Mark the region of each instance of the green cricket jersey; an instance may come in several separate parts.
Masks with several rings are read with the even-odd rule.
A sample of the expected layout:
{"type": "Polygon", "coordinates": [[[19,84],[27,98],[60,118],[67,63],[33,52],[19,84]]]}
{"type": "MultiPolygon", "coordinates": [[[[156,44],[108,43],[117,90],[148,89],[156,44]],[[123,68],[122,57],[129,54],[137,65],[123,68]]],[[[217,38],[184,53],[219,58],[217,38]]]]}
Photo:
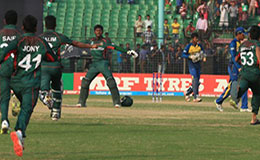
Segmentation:
{"type": "Polygon", "coordinates": [[[118,46],[114,45],[114,44],[107,41],[103,38],[103,37],[99,39],[95,37],[90,40],[90,43],[91,45],[96,44],[100,44],[102,45],[97,48],[92,48],[91,50],[91,54],[93,57],[92,62],[96,62],[102,60],[107,60],[108,58],[108,53],[107,53],[109,49],[113,49],[114,51],[114,49],[122,52],[125,53],[127,52],[127,50],[118,46]]]}
{"type": "Polygon", "coordinates": [[[247,75],[250,74],[260,75],[259,62],[256,55],[256,47],[260,47],[260,43],[258,41],[254,40],[247,40],[249,41],[245,41],[240,47],[240,51],[238,56],[240,56],[242,68],[241,73],[241,75],[245,76],[249,76],[247,75]]]}
{"type": "Polygon", "coordinates": [[[51,61],[56,61],[58,60],[57,56],[53,53],[46,41],[36,36],[32,33],[24,33],[19,39],[15,40],[2,50],[0,50],[0,63],[4,62],[4,57],[7,55],[11,52],[16,52],[14,65],[15,67],[15,72],[13,77],[12,75],[11,83],[19,87],[40,87],[41,75],[41,64],[42,60],[51,61]]]}
{"type": "Polygon", "coordinates": [[[50,47],[53,51],[58,57],[59,61],[53,63],[49,63],[45,61],[44,60],[42,64],[43,66],[47,65],[56,66],[60,66],[60,47],[65,44],[72,44],[73,41],[66,36],[58,33],[53,30],[48,30],[39,37],[41,37],[47,41],[50,47]]]}
{"type": "MultiPolygon", "coordinates": [[[[20,33],[17,30],[15,25],[5,25],[1,31],[0,32],[0,49],[2,49],[9,46],[8,45],[13,41],[16,40],[20,37],[20,33]]],[[[12,73],[9,72],[9,70],[13,70],[13,60],[12,58],[8,59],[11,53],[4,58],[4,62],[0,64],[0,75],[3,76],[10,77],[12,73]]]]}

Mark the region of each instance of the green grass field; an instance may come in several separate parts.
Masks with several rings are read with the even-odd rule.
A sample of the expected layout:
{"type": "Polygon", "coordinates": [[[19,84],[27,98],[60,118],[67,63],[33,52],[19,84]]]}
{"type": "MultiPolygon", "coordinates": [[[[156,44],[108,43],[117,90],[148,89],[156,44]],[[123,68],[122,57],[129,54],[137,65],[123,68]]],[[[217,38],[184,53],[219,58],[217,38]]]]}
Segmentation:
{"type": "MultiPolygon", "coordinates": [[[[212,98],[204,98],[202,103],[188,103],[184,102],[183,97],[164,97],[163,103],[152,103],[151,97],[134,97],[134,105],[130,108],[113,108],[110,96],[89,96],[88,108],[83,108],[63,107],[62,115],[62,119],[56,122],[50,120],[49,115],[49,110],[45,107],[38,103],[27,130],[27,137],[25,141],[24,157],[19,158],[14,154],[11,141],[9,135],[0,135],[0,160],[13,160],[17,159],[32,160],[257,160],[260,156],[260,135],[260,126],[249,126],[251,113],[241,113],[235,110],[228,105],[228,100],[224,105],[224,113],[217,112],[212,98]]],[[[65,95],[63,103],[68,105],[77,103],[77,96],[65,95]]],[[[12,127],[14,126],[16,118],[10,117],[12,127]]]]}

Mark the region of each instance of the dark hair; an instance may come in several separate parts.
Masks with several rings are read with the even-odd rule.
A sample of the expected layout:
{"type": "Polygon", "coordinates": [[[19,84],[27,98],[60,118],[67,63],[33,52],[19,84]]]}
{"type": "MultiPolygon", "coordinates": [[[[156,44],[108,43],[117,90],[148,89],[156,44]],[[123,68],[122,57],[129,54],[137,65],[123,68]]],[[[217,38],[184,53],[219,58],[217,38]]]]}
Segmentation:
{"type": "Polygon", "coordinates": [[[146,27],[149,28],[151,29],[151,26],[146,27]]]}
{"type": "Polygon", "coordinates": [[[260,36],[260,28],[258,26],[254,25],[250,28],[249,34],[250,32],[250,38],[253,40],[259,40],[260,36]]]}
{"type": "Polygon", "coordinates": [[[16,25],[17,23],[17,12],[13,10],[10,10],[6,12],[5,15],[5,20],[6,24],[11,24],[16,25]]]}
{"type": "Polygon", "coordinates": [[[105,35],[109,35],[108,31],[107,33],[106,31],[105,35]]]}
{"type": "Polygon", "coordinates": [[[102,30],[103,33],[103,26],[101,25],[95,25],[94,30],[94,31],[99,28],[102,30]]]}
{"type": "Polygon", "coordinates": [[[199,38],[197,37],[199,37],[198,33],[195,32],[191,34],[191,38],[193,39],[195,37],[199,38]]]}
{"type": "Polygon", "coordinates": [[[143,16],[139,15],[138,14],[138,18],[140,16],[141,17],[143,16]]]}
{"type": "Polygon", "coordinates": [[[54,16],[50,15],[48,16],[46,16],[45,19],[45,25],[47,29],[55,29],[56,25],[56,18],[54,16]]]}
{"type": "Polygon", "coordinates": [[[150,16],[149,14],[147,15],[145,16],[147,16],[151,17],[150,16]]]}
{"type": "Polygon", "coordinates": [[[168,19],[164,19],[164,21],[168,21],[168,19]]]}
{"type": "Polygon", "coordinates": [[[34,33],[36,32],[37,23],[37,19],[33,16],[31,15],[27,15],[23,20],[23,25],[25,32],[29,32],[34,33]]]}
{"type": "Polygon", "coordinates": [[[177,20],[177,18],[174,18],[174,20],[177,20]]]}

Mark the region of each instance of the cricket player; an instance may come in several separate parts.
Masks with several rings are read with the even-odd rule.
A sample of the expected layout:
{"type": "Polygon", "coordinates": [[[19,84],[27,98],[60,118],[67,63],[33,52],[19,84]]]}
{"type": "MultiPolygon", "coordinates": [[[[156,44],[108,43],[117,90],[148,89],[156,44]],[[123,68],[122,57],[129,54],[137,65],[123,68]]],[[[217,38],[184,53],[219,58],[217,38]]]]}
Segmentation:
{"type": "Polygon", "coordinates": [[[102,35],[103,33],[103,26],[97,24],[94,28],[94,32],[96,36],[96,37],[91,39],[91,44],[102,44],[102,45],[95,49],[91,49],[91,55],[93,56],[92,63],[85,77],[82,79],[81,86],[80,94],[77,106],[80,107],[86,107],[86,101],[88,97],[89,91],[89,87],[93,79],[100,73],[102,73],[106,80],[106,81],[111,93],[114,106],[117,108],[121,106],[119,92],[114,78],[110,70],[109,69],[109,64],[107,52],[108,49],[113,49],[123,52],[121,53],[126,53],[134,58],[135,58],[139,55],[133,50],[131,50],[127,51],[127,50],[109,43],[104,39],[102,35]]]}
{"type": "MultiPolygon", "coordinates": [[[[39,92],[41,80],[41,63],[43,59],[47,61],[57,61],[58,59],[56,55],[52,51],[49,47],[48,43],[44,40],[36,36],[35,34],[37,26],[37,19],[31,15],[27,15],[23,20],[23,24],[22,28],[25,33],[18,39],[9,44],[8,47],[4,48],[0,51],[0,65],[4,62],[5,56],[11,53],[17,53],[15,55],[11,54],[11,57],[14,57],[14,65],[15,67],[14,74],[11,79],[11,87],[21,104],[21,108],[14,131],[10,134],[14,146],[14,150],[17,156],[22,156],[24,147],[24,139],[26,136],[25,132],[27,127],[29,123],[30,118],[34,108],[37,102],[39,92]]],[[[13,72],[11,69],[10,71],[12,74],[13,72]]]]}
{"type": "Polygon", "coordinates": [[[51,109],[51,116],[52,120],[56,120],[60,119],[61,115],[62,92],[61,89],[61,79],[62,75],[60,57],[60,49],[61,45],[68,44],[78,47],[83,48],[97,48],[99,44],[96,44],[92,45],[86,44],[76,41],[74,41],[70,39],[64,35],[55,32],[56,24],[56,18],[53,16],[49,16],[45,17],[45,26],[47,30],[46,32],[41,35],[41,37],[47,41],[50,47],[53,51],[58,57],[59,60],[54,62],[50,62],[44,61],[42,63],[41,70],[42,74],[41,79],[41,83],[40,100],[51,109]],[[52,99],[50,99],[50,91],[50,87],[52,90],[52,99]],[[51,83],[51,88],[50,86],[51,83]]]}
{"type": "Polygon", "coordinates": [[[188,89],[185,93],[185,99],[186,101],[190,101],[190,96],[193,94],[194,97],[193,102],[201,102],[202,100],[203,99],[199,98],[199,87],[200,81],[199,83],[200,75],[200,61],[203,60],[204,56],[204,50],[201,44],[198,43],[199,39],[198,38],[198,34],[196,33],[192,33],[191,36],[192,42],[186,46],[182,54],[182,57],[188,59],[189,71],[192,76],[192,86],[188,88],[188,89]]]}
{"type": "Polygon", "coordinates": [[[252,26],[249,32],[249,40],[246,41],[242,43],[240,47],[238,57],[237,55],[236,60],[240,62],[242,66],[237,83],[237,85],[232,87],[231,96],[233,100],[238,104],[239,100],[242,96],[249,88],[252,90],[253,94],[251,102],[252,108],[252,118],[250,123],[251,125],[255,125],[260,124],[260,122],[257,118],[258,110],[259,112],[260,100],[260,64],[259,66],[260,58],[260,28],[257,26],[252,26]]]}
{"type": "MultiPolygon", "coordinates": [[[[4,58],[4,62],[0,64],[0,105],[2,118],[1,119],[1,134],[5,134],[8,133],[9,129],[8,111],[9,109],[10,91],[11,91],[10,87],[10,83],[11,77],[12,72],[8,72],[9,70],[13,70],[13,65],[12,63],[13,59],[9,54],[4,58]]],[[[4,19],[4,23],[5,25],[3,28],[0,32],[0,49],[2,49],[8,46],[12,41],[16,40],[20,37],[20,33],[18,32],[16,28],[17,20],[17,12],[13,10],[10,10],[5,13],[4,19]]]]}
{"type": "MultiPolygon", "coordinates": [[[[229,97],[232,84],[235,81],[237,81],[240,68],[241,68],[240,64],[235,61],[235,57],[237,56],[238,52],[241,42],[242,41],[244,40],[245,36],[246,33],[244,28],[242,27],[238,27],[235,32],[236,37],[232,40],[229,46],[231,57],[228,67],[228,72],[230,77],[228,86],[226,87],[224,91],[219,98],[215,100],[216,107],[219,111],[223,112],[223,110],[222,103],[223,103],[225,99],[229,97]]],[[[249,110],[248,107],[248,99],[247,92],[245,92],[245,93],[242,97],[242,103],[240,111],[243,112],[251,112],[250,108],[249,110]]],[[[237,105],[236,107],[235,105],[235,109],[238,109],[237,105]]]]}

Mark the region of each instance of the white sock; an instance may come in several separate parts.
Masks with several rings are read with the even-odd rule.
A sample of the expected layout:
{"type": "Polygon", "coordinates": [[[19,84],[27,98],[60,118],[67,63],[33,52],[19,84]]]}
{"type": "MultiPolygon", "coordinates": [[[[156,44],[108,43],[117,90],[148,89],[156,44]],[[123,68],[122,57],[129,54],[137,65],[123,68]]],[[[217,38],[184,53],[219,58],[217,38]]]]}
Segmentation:
{"type": "Polygon", "coordinates": [[[17,131],[16,132],[18,137],[21,141],[23,139],[22,132],[23,131],[19,130],[17,131]]]}

